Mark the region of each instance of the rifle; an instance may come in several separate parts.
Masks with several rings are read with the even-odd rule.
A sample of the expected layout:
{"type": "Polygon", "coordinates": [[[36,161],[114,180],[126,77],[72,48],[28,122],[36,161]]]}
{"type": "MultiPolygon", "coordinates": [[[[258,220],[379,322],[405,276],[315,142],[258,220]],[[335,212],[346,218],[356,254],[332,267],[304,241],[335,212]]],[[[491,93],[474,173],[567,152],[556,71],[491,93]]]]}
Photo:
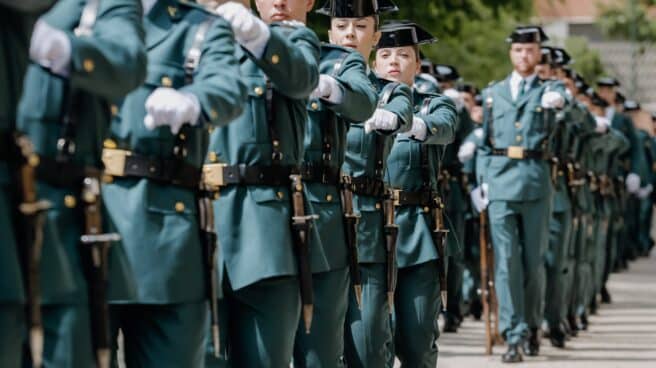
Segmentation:
{"type": "Polygon", "coordinates": [[[115,233],[103,233],[102,206],[100,192],[100,183],[97,177],[88,177],[84,178],[81,196],[84,204],[85,234],[81,236],[80,240],[83,247],[83,254],[87,259],[87,276],[90,300],[91,327],[98,368],[109,368],[111,356],[111,347],[109,321],[109,306],[107,300],[108,270],[108,256],[111,242],[120,241],[120,236],[115,233]]]}
{"type": "Polygon", "coordinates": [[[360,215],[354,213],[353,204],[353,196],[351,178],[350,176],[343,176],[342,181],[341,199],[344,213],[343,218],[345,230],[346,240],[348,251],[350,275],[351,276],[357,303],[360,310],[362,307],[362,284],[359,266],[357,243],[357,228],[359,221],[360,215]]]}
{"type": "Polygon", "coordinates": [[[486,354],[491,356],[493,345],[502,343],[502,339],[499,333],[498,324],[498,309],[494,279],[494,253],[490,239],[489,228],[489,219],[487,209],[480,212],[480,231],[479,235],[480,257],[481,279],[480,288],[481,286],[481,299],[483,306],[483,314],[485,323],[486,341],[486,354]],[[494,315],[494,323],[492,318],[494,315]]]}
{"type": "Polygon", "coordinates": [[[300,290],[302,305],[302,315],[306,334],[309,334],[312,322],[313,314],[313,291],[312,274],[310,264],[309,247],[308,242],[310,225],[312,221],[318,219],[318,215],[306,215],[305,212],[302,179],[300,175],[291,175],[291,192],[293,213],[292,220],[292,230],[296,251],[299,272],[300,290]]]}
{"type": "Polygon", "coordinates": [[[34,368],[41,367],[43,359],[44,334],[41,313],[40,266],[43,242],[43,229],[45,218],[45,213],[53,206],[50,201],[38,199],[36,189],[36,169],[41,161],[35,151],[34,146],[27,136],[21,135],[15,135],[15,142],[23,162],[19,169],[18,182],[22,200],[18,207],[20,223],[23,231],[18,234],[20,238],[18,251],[22,259],[24,276],[26,283],[27,310],[29,333],[29,344],[31,359],[34,368]]]}
{"type": "Polygon", "coordinates": [[[438,255],[439,261],[438,278],[439,276],[440,296],[443,310],[446,310],[447,306],[447,287],[446,272],[447,262],[445,254],[445,246],[449,230],[445,227],[443,215],[444,205],[440,197],[436,195],[435,199],[436,203],[432,211],[434,226],[432,233],[433,242],[436,248],[438,255]]]}
{"type": "Polygon", "coordinates": [[[206,295],[210,309],[211,334],[212,344],[214,350],[213,355],[219,359],[220,343],[218,308],[218,294],[217,296],[218,283],[216,271],[216,266],[218,250],[212,201],[214,198],[209,191],[204,191],[202,189],[198,199],[199,222],[201,245],[202,245],[204,270],[206,277],[206,295]]]}
{"type": "Polygon", "coordinates": [[[395,222],[394,199],[394,195],[392,191],[388,189],[387,195],[383,202],[384,217],[385,219],[384,230],[386,246],[386,260],[387,276],[386,280],[388,305],[390,310],[390,315],[393,311],[394,305],[394,297],[397,281],[396,246],[398,231],[398,226],[395,222]]]}

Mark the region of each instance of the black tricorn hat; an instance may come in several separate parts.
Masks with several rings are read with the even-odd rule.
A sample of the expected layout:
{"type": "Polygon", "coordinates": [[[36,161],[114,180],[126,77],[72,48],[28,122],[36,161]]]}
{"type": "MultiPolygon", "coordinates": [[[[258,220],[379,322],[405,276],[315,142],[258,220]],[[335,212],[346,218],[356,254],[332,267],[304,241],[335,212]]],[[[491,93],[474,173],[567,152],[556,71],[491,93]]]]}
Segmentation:
{"type": "Polygon", "coordinates": [[[634,100],[627,100],[623,102],[624,111],[630,112],[633,111],[637,111],[641,109],[640,103],[634,100]]]}
{"type": "Polygon", "coordinates": [[[562,48],[552,47],[554,59],[553,62],[557,65],[561,67],[572,64],[573,61],[571,57],[567,52],[565,49],[562,48]]]}
{"type": "Polygon", "coordinates": [[[315,12],[317,13],[332,17],[341,18],[360,18],[398,11],[398,7],[390,0],[327,0],[325,4],[315,12]]]}
{"type": "Polygon", "coordinates": [[[618,104],[622,104],[626,101],[626,97],[620,92],[616,92],[616,103],[618,104]]]}
{"type": "Polygon", "coordinates": [[[461,83],[456,86],[457,91],[467,93],[474,95],[474,96],[478,94],[478,89],[474,84],[470,83],[461,83]]]}
{"type": "Polygon", "coordinates": [[[587,93],[586,93],[591,99],[591,103],[596,106],[600,107],[605,108],[609,106],[607,102],[603,99],[591,88],[590,87],[587,93]],[[592,92],[590,95],[590,90],[592,90],[592,92]]]}
{"type": "Polygon", "coordinates": [[[548,46],[542,46],[541,49],[541,57],[540,64],[546,64],[550,65],[554,64],[555,55],[554,50],[552,47],[548,46]]]}
{"type": "Polygon", "coordinates": [[[460,79],[460,76],[457,70],[454,66],[443,64],[436,64],[434,68],[437,79],[441,82],[456,81],[460,79]]]}
{"type": "Polygon", "coordinates": [[[509,37],[505,40],[509,43],[542,43],[548,41],[550,37],[548,37],[540,26],[530,25],[532,26],[520,26],[516,27],[509,37]]]}
{"type": "Polygon", "coordinates": [[[562,66],[562,68],[561,68],[567,78],[572,79],[575,81],[577,81],[578,75],[576,71],[570,67],[568,66],[562,66]]]}
{"type": "Polygon", "coordinates": [[[618,87],[621,85],[619,81],[615,78],[611,77],[602,77],[597,80],[597,86],[606,87],[618,87]]]}
{"type": "Polygon", "coordinates": [[[421,73],[430,74],[430,75],[434,75],[433,63],[429,60],[423,57],[421,57],[421,73]]]}
{"type": "Polygon", "coordinates": [[[380,29],[382,35],[376,47],[377,49],[386,48],[393,48],[428,44],[436,42],[437,40],[434,36],[413,22],[402,20],[404,21],[395,21],[387,21],[380,29]]]}

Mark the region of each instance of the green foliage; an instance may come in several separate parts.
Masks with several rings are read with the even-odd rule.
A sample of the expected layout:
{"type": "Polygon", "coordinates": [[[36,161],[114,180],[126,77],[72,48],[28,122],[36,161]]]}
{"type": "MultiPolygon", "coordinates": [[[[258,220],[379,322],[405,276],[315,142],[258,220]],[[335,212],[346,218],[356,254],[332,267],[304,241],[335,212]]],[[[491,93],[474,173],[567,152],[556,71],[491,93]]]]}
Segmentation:
{"type": "Polygon", "coordinates": [[[587,40],[583,37],[570,37],[565,42],[565,48],[575,61],[574,69],[584,77],[589,82],[595,81],[596,79],[604,74],[604,68],[598,51],[589,48],[587,40]]]}
{"type": "Polygon", "coordinates": [[[602,8],[602,14],[599,19],[599,24],[606,35],[612,38],[630,40],[634,40],[643,43],[652,43],[656,42],[656,21],[650,19],[647,13],[648,7],[656,4],[655,0],[630,0],[621,5],[610,6],[602,8]]]}
{"type": "MultiPolygon", "coordinates": [[[[508,58],[508,44],[504,41],[515,25],[526,23],[531,14],[532,2],[523,0],[444,0],[436,1],[414,0],[395,0],[401,11],[388,18],[410,19],[431,32],[440,40],[437,44],[422,47],[423,53],[436,63],[453,64],[464,78],[482,87],[486,86],[490,81],[504,78],[510,72],[510,64],[508,58]]],[[[313,14],[309,19],[309,26],[315,30],[322,40],[327,40],[326,31],[329,23],[327,18],[313,14]]],[[[317,0],[317,6],[321,6],[325,0],[317,0]]]]}

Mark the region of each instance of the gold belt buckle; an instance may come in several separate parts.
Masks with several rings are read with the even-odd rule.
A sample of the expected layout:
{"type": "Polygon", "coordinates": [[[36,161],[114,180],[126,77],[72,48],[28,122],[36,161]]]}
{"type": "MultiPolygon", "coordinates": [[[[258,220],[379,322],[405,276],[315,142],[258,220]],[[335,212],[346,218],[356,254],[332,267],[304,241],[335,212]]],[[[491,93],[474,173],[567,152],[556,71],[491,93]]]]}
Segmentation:
{"type": "Polygon", "coordinates": [[[392,199],[393,201],[393,205],[396,207],[400,206],[400,198],[402,191],[403,190],[397,189],[392,189],[391,192],[392,199]]]}
{"type": "Polygon", "coordinates": [[[524,159],[524,148],[520,146],[509,146],[507,150],[507,157],[511,158],[512,159],[517,159],[519,160],[524,159]]]}
{"type": "Polygon", "coordinates": [[[116,176],[120,177],[124,176],[125,172],[126,157],[133,155],[130,151],[118,149],[111,149],[105,148],[102,152],[102,160],[105,167],[104,173],[111,176],[116,176]]]}
{"type": "Polygon", "coordinates": [[[213,164],[207,164],[203,165],[202,174],[202,178],[201,180],[204,185],[211,189],[213,188],[215,189],[220,187],[225,186],[223,171],[227,164],[223,163],[215,163],[213,164]]]}

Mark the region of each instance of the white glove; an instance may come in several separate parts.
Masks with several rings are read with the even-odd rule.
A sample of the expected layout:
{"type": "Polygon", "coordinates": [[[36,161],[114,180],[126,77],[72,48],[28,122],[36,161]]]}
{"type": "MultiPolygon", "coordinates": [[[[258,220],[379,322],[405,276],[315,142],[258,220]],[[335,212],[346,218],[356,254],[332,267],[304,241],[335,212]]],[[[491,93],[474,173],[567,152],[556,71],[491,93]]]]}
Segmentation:
{"type": "Polygon", "coordinates": [[[475,188],[470,194],[471,201],[475,208],[479,213],[486,209],[489,204],[488,191],[488,187],[487,183],[484,183],[480,186],[475,188]]]}
{"type": "Polygon", "coordinates": [[[65,32],[51,26],[40,18],[35,25],[30,44],[29,53],[31,59],[45,68],[49,69],[54,73],[63,76],[68,76],[71,60],[71,53],[72,51],[71,40],[65,32]]]}
{"type": "Polygon", "coordinates": [[[461,95],[456,89],[451,88],[444,91],[443,94],[451,99],[454,103],[456,107],[457,111],[460,111],[464,105],[464,101],[461,95]]]}
{"type": "Polygon", "coordinates": [[[544,93],[541,100],[541,104],[543,108],[561,108],[564,106],[565,102],[564,98],[559,92],[549,91],[544,93]]]}
{"type": "Polygon", "coordinates": [[[318,85],[309,98],[320,98],[325,100],[333,104],[341,104],[343,100],[343,93],[342,89],[336,79],[328,75],[322,74],[321,73],[318,85]]]}
{"type": "Polygon", "coordinates": [[[641,180],[639,175],[635,173],[629,173],[626,178],[625,182],[627,191],[630,193],[636,194],[640,189],[641,184],[641,180]]]}
{"type": "Polygon", "coordinates": [[[411,129],[403,134],[409,137],[422,142],[426,140],[427,128],[426,124],[422,118],[414,116],[412,124],[411,129]]]}
{"type": "Polygon", "coordinates": [[[367,120],[364,125],[365,133],[369,134],[370,133],[375,130],[393,131],[397,129],[399,124],[397,115],[391,112],[384,109],[379,108],[375,110],[375,111],[372,117],[367,120]]]}
{"type": "Polygon", "coordinates": [[[270,36],[270,32],[269,27],[250,10],[240,3],[230,1],[221,5],[216,8],[216,13],[224,18],[231,25],[236,41],[240,44],[258,59],[262,57],[270,36]]]}
{"type": "Polygon", "coordinates": [[[595,131],[599,133],[605,133],[607,132],[610,125],[610,121],[605,117],[597,116],[593,117],[595,118],[596,126],[595,131]]]}
{"type": "Polygon", "coordinates": [[[176,135],[185,123],[192,125],[197,125],[200,113],[200,104],[198,98],[191,93],[177,91],[171,88],[156,88],[147,99],[145,103],[146,112],[147,114],[144,119],[144,124],[149,131],[162,126],[169,126],[172,133],[176,135]]]}
{"type": "Polygon", "coordinates": [[[460,147],[458,151],[458,158],[460,162],[464,164],[466,162],[472,159],[473,158],[477,147],[476,144],[470,141],[468,141],[463,143],[460,147]]]}
{"type": "Polygon", "coordinates": [[[640,199],[645,199],[649,197],[653,190],[653,188],[652,184],[648,184],[647,186],[640,189],[639,190],[637,194],[637,197],[640,199]]]}

